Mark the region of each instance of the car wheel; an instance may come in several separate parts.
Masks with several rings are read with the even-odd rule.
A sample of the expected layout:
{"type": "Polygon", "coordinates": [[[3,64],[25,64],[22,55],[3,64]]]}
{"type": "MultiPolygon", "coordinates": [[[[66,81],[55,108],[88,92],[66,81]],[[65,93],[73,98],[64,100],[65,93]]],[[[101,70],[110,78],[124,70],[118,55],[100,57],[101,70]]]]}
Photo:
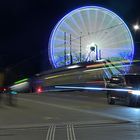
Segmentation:
{"type": "Polygon", "coordinates": [[[110,92],[108,93],[107,94],[107,100],[108,104],[112,105],[115,104],[115,101],[112,97],[110,92]]]}

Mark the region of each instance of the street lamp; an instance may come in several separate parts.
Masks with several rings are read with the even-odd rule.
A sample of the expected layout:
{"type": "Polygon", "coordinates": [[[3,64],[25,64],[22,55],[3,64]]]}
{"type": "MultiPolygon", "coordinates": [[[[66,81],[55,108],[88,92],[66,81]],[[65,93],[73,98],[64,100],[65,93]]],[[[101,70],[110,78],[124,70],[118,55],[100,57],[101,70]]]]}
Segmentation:
{"type": "Polygon", "coordinates": [[[133,28],[135,31],[140,30],[140,25],[139,24],[135,24],[134,26],[133,24],[133,28]]]}
{"type": "Polygon", "coordinates": [[[137,21],[137,23],[132,25],[132,26],[134,30],[134,34],[133,39],[134,37],[134,42],[138,44],[140,43],[140,41],[135,41],[137,40],[136,37],[136,32],[140,30],[140,25],[137,21]]]}

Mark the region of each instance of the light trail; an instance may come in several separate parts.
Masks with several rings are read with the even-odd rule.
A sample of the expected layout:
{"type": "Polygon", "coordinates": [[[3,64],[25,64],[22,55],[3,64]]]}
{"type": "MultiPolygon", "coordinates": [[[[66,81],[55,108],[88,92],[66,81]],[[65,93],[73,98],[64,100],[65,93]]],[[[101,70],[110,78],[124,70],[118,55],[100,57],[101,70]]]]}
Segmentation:
{"type": "Polygon", "coordinates": [[[79,87],[73,86],[55,86],[55,88],[59,88],[68,89],[78,89],[91,90],[104,91],[114,91],[127,92],[130,94],[131,94],[135,93],[133,94],[139,93],[136,95],[140,95],[140,90],[126,89],[128,88],[124,89],[119,88],[121,89],[117,88],[113,88],[115,89],[109,88],[105,88],[91,87],[84,87],[80,86],[82,87],[78,86],[79,87]]]}

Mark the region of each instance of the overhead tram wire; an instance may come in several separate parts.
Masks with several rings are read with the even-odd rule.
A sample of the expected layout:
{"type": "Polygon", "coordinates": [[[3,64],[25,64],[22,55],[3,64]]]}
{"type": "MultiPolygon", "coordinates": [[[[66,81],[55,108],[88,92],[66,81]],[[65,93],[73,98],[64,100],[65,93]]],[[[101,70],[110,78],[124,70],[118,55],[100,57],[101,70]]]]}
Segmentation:
{"type": "Polygon", "coordinates": [[[84,35],[71,40],[72,41],[73,41],[77,40],[81,38],[81,39],[87,36],[90,35],[100,32],[108,30],[119,26],[123,25],[123,23],[121,23],[116,25],[103,29],[99,30],[94,32],[88,33],[88,35],[84,35]]]}
{"type": "MultiPolygon", "coordinates": [[[[82,53],[81,55],[82,49],[82,44],[81,46],[82,38],[83,38],[90,35],[101,32],[114,28],[120,26],[124,24],[122,23],[116,25],[103,29],[93,32],[89,33],[88,31],[88,35],[83,35],[82,37],[82,31],[80,37],[74,38],[76,39],[71,39],[72,38],[70,33],[70,60],[70,61],[72,65],[72,55],[71,52],[72,54],[71,49],[72,45],[71,47],[71,42],[79,39],[80,41],[80,61],[81,63],[81,59],[82,53]]],[[[88,54],[88,57],[86,58],[86,62],[88,58],[90,56],[91,52],[88,54]]],[[[96,50],[97,50],[97,49],[96,48],[96,50]]],[[[100,51],[100,53],[101,53],[101,52],[100,51]]],[[[96,57],[96,59],[97,59],[97,58],[96,57]]]]}
{"type": "Polygon", "coordinates": [[[8,65],[7,68],[11,71],[12,71],[19,67],[25,65],[23,64],[27,64],[27,61],[29,65],[29,62],[33,60],[38,58],[39,56],[40,58],[40,54],[41,56],[44,52],[44,50],[43,50],[41,51],[37,54],[33,56],[29,57],[27,57],[19,62],[11,65],[8,65]]]}

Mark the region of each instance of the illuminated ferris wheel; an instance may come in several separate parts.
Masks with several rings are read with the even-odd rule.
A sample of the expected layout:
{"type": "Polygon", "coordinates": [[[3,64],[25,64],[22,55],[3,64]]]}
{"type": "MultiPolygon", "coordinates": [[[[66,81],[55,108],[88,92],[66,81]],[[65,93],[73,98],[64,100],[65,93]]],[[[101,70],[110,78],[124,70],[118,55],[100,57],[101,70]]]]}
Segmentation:
{"type": "Polygon", "coordinates": [[[89,6],[85,7],[82,7],[72,11],[63,17],[57,24],[52,32],[49,43],[49,58],[51,63],[55,68],[62,67],[68,65],[75,64],[87,61],[95,61],[101,59],[106,59],[112,61],[120,61],[125,62],[127,61],[130,65],[132,61],[134,53],[134,45],[132,37],[130,32],[127,26],[121,18],[110,10],[101,7],[93,6],[89,6]]]}

